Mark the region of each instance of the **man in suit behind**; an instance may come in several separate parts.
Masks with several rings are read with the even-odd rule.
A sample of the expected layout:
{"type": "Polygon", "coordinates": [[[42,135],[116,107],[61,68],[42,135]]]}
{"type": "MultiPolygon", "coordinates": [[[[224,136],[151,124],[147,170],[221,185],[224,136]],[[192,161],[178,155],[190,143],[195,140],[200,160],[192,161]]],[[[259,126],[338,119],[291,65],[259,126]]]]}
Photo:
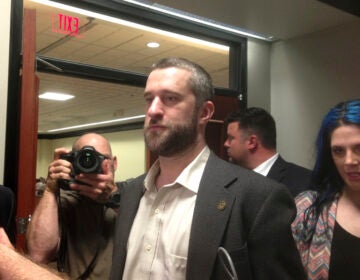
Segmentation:
{"type": "Polygon", "coordinates": [[[276,146],[276,127],[274,119],[266,110],[256,107],[252,107],[231,114],[227,119],[227,138],[224,145],[227,150],[230,161],[241,166],[254,171],[277,181],[287,186],[294,197],[299,193],[310,188],[311,184],[311,171],[298,165],[286,161],[277,153],[276,146]]]}
{"type": "Polygon", "coordinates": [[[231,279],[219,257],[218,248],[223,247],[229,253],[233,263],[239,279],[304,279],[303,269],[291,235],[290,226],[296,212],[293,200],[284,186],[255,173],[224,161],[217,157],[208,147],[205,140],[205,127],[214,113],[213,90],[210,75],[198,65],[184,59],[168,58],[160,61],[155,65],[148,78],[144,94],[146,106],[144,133],[147,147],[159,157],[147,173],[135,179],[122,189],[119,213],[116,226],[111,279],[231,279]]]}

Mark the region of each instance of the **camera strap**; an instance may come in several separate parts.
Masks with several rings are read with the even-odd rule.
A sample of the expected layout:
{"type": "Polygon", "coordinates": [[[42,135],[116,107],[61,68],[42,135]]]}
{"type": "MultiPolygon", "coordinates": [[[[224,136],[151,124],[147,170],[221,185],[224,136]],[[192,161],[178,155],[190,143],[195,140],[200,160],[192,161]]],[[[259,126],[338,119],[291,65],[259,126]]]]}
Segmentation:
{"type": "Polygon", "coordinates": [[[100,247],[98,243],[96,251],[90,263],[87,267],[85,271],[76,279],[80,280],[83,280],[88,279],[90,275],[94,269],[98,256],[100,247]]]}
{"type": "MultiPolygon", "coordinates": [[[[93,271],[97,261],[101,245],[100,247],[100,243],[102,242],[97,242],[96,250],[94,255],[91,261],[85,270],[77,279],[78,280],[83,280],[88,279],[90,275],[93,271]]],[[[102,234],[104,219],[105,219],[104,214],[105,216],[104,207],[102,207],[101,210],[101,214],[100,223],[101,223],[99,227],[100,231],[99,233],[102,234]]]]}
{"type": "Polygon", "coordinates": [[[63,222],[63,218],[61,210],[61,206],[60,189],[56,192],[57,203],[58,205],[58,222],[60,229],[60,243],[59,250],[57,258],[57,268],[59,272],[65,272],[65,256],[67,249],[66,250],[67,243],[67,239],[65,231],[63,227],[64,223],[63,222]]]}

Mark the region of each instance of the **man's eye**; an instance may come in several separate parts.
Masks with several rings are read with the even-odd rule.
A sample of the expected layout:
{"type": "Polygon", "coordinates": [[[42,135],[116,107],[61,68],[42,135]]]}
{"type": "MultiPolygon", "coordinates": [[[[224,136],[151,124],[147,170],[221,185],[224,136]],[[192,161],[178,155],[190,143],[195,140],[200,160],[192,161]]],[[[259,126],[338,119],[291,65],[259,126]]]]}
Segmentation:
{"type": "Polygon", "coordinates": [[[153,98],[150,97],[146,97],[144,98],[146,103],[148,104],[152,102],[153,98]]]}
{"type": "Polygon", "coordinates": [[[167,103],[173,103],[177,101],[179,99],[175,96],[168,96],[164,97],[164,102],[167,103]]]}

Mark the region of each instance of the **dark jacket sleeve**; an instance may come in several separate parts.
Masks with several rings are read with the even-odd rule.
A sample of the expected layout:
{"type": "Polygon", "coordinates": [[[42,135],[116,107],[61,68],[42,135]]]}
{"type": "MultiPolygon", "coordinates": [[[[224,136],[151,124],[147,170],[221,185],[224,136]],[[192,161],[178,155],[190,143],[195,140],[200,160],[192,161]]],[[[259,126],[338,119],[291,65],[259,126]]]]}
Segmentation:
{"type": "Polygon", "coordinates": [[[14,245],[15,242],[15,237],[16,233],[15,226],[15,198],[13,193],[11,189],[7,187],[1,186],[0,187],[0,208],[1,206],[0,213],[0,226],[4,228],[10,240],[14,245]]]}
{"type": "Polygon", "coordinates": [[[262,205],[256,215],[249,232],[248,242],[247,246],[250,254],[250,261],[252,265],[253,274],[255,279],[305,279],[305,274],[301,263],[300,256],[297,250],[291,231],[291,224],[295,217],[296,213],[295,203],[285,188],[276,184],[271,187],[271,191],[267,195],[266,199],[262,201],[262,205]]]}

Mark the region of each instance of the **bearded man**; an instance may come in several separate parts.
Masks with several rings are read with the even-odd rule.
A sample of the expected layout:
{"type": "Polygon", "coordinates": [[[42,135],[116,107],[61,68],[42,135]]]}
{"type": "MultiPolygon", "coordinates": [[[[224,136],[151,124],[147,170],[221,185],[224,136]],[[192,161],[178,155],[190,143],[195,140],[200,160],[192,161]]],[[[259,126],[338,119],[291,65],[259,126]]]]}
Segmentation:
{"type": "Polygon", "coordinates": [[[208,147],[205,140],[205,129],[214,112],[213,89],[210,75],[200,66],[182,58],[166,58],[155,64],[148,78],[144,94],[146,109],[144,131],[146,144],[150,151],[158,155],[158,159],[147,173],[135,179],[121,190],[120,207],[116,225],[111,279],[236,279],[237,275],[242,279],[305,279],[304,272],[291,233],[290,226],[296,214],[294,202],[286,187],[253,172],[219,159],[208,147]]]}

